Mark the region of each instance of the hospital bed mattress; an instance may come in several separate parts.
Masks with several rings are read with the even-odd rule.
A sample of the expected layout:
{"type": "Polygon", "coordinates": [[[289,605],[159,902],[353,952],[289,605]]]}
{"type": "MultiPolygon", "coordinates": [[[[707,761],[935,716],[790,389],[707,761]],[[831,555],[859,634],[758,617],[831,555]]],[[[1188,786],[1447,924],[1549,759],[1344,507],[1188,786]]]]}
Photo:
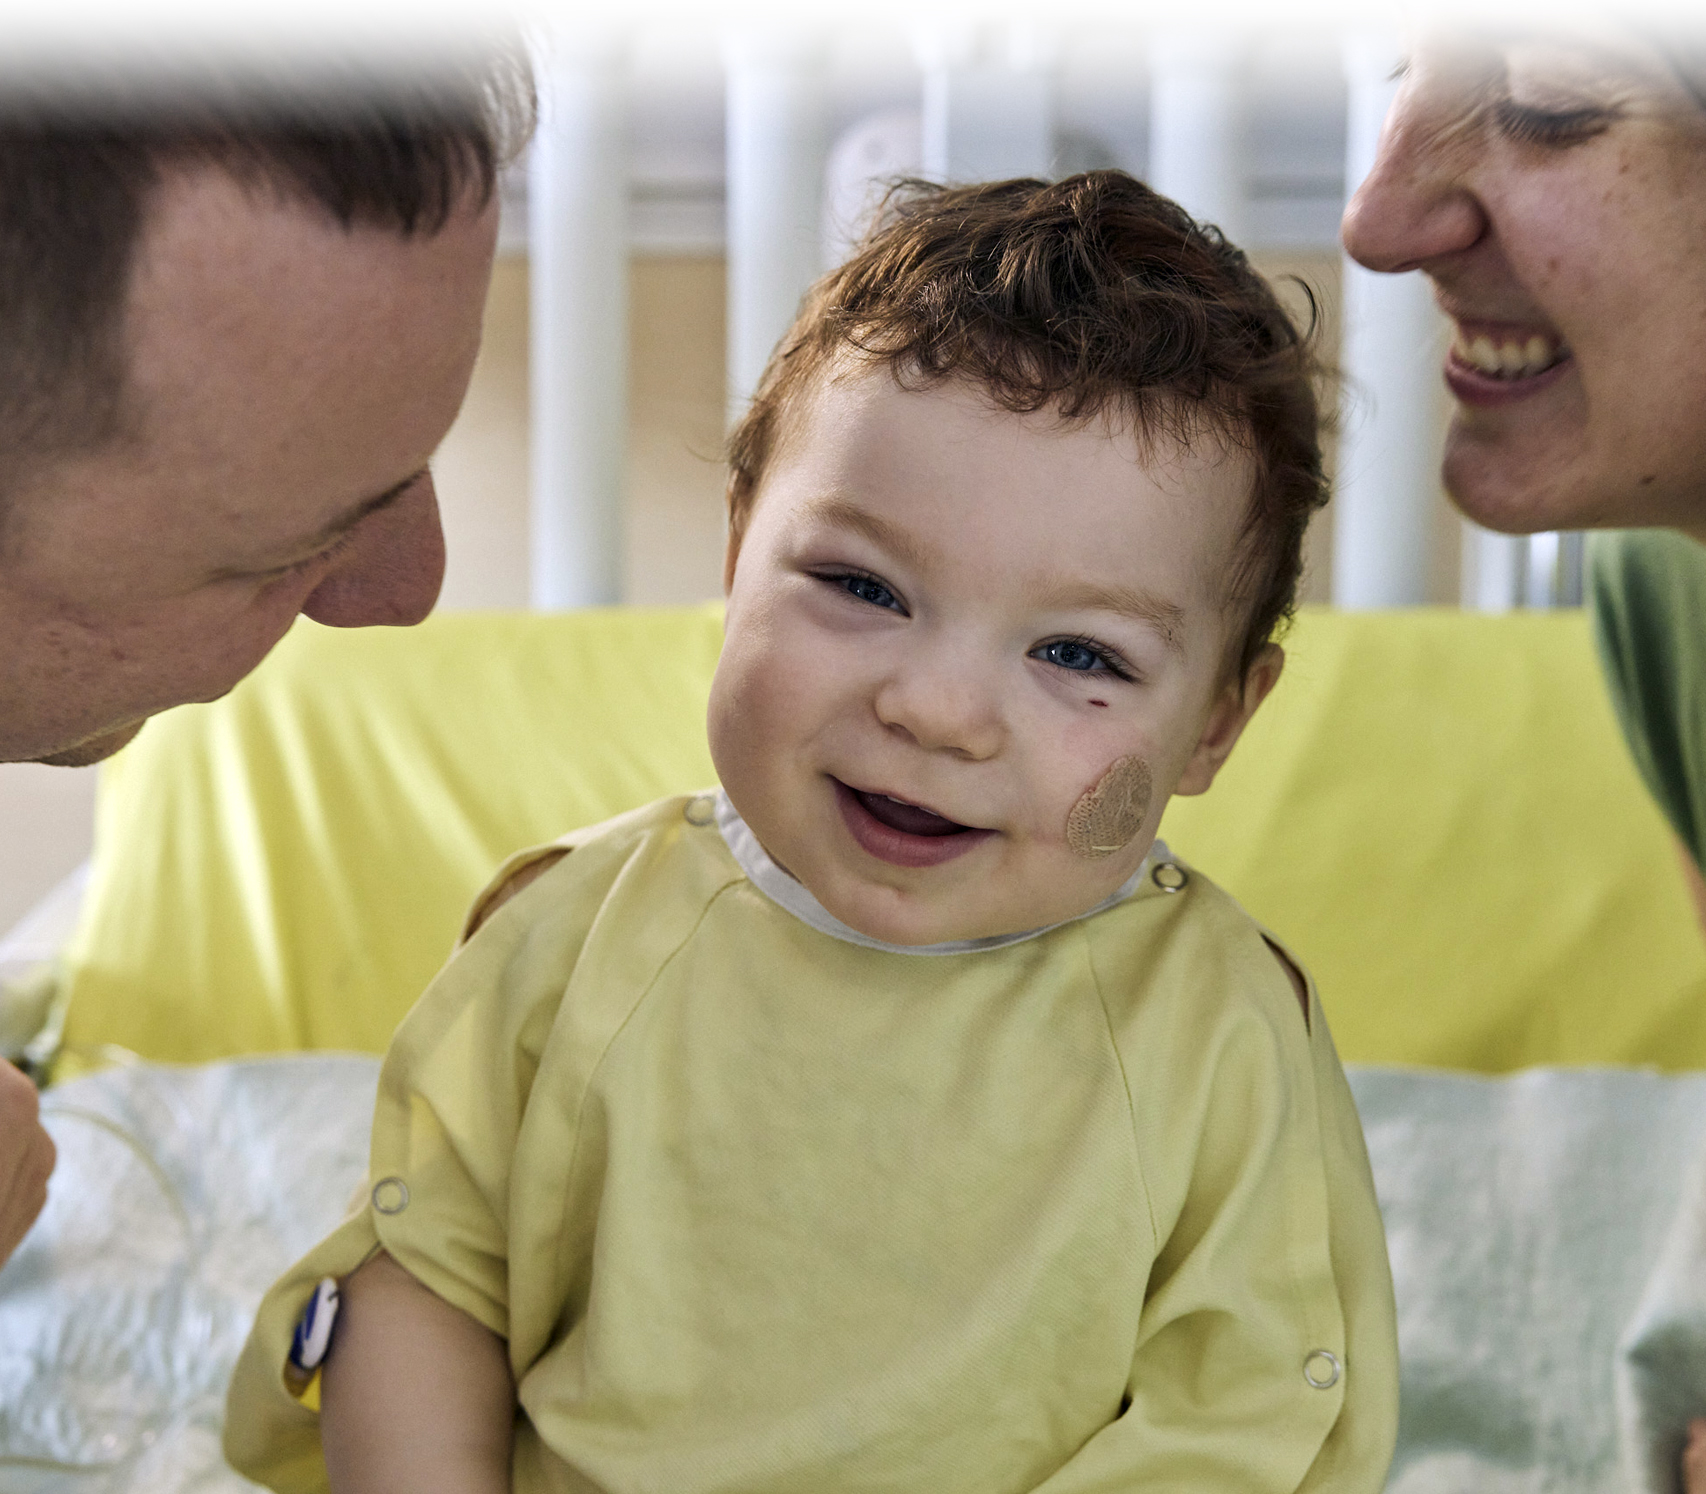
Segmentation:
{"type": "MultiPolygon", "coordinates": [[[[1706,1402],[1706,1276],[1698,1169],[1706,1136],[1706,1078],[1622,1070],[1533,1070],[1502,1078],[1365,1067],[1352,1072],[1386,1218],[1398,1291],[1404,1367],[1400,1449],[1389,1487],[1397,1494],[1586,1494],[1618,1487],[1661,1489],[1685,1417],[1706,1402]]],[[[138,1064],[64,1083],[47,1094],[43,1108],[62,1161],[41,1223],[0,1275],[0,1486],[9,1494],[227,1494],[252,1487],[223,1466],[218,1443],[224,1385],[257,1299],[277,1273],[335,1223],[362,1182],[377,1061],[366,1057],[309,1054],[185,1067],[138,1064]]]]}

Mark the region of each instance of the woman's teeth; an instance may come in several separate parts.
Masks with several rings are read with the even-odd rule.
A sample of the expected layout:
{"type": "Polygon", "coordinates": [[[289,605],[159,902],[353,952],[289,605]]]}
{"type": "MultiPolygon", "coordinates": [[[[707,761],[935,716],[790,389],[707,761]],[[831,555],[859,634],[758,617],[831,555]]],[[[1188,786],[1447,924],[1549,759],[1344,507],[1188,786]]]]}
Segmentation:
{"type": "Polygon", "coordinates": [[[1460,331],[1453,342],[1452,353],[1458,361],[1489,377],[1509,380],[1534,376],[1551,367],[1567,355],[1567,350],[1561,342],[1534,333],[1524,340],[1514,338],[1495,340],[1485,333],[1467,337],[1460,331]]]}

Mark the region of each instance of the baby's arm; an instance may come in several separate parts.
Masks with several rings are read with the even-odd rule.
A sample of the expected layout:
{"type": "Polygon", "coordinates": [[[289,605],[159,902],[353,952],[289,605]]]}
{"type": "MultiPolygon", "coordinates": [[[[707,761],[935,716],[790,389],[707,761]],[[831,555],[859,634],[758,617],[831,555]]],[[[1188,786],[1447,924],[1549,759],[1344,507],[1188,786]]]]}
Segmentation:
{"type": "Polygon", "coordinates": [[[342,1281],[335,1339],[323,1370],[321,1428],[326,1465],[333,1494],[509,1494],[515,1397],[505,1341],[423,1285],[382,1251],[342,1281]]]}

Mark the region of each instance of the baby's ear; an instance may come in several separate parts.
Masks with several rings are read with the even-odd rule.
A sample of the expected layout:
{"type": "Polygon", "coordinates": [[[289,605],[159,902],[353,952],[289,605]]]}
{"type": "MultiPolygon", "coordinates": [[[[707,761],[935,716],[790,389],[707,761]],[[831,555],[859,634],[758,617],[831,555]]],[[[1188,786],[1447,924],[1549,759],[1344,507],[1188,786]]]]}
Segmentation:
{"type": "Polygon", "coordinates": [[[1265,643],[1242,675],[1227,681],[1214,703],[1196,748],[1173,792],[1193,796],[1207,791],[1247,725],[1280,678],[1286,656],[1277,644],[1265,643]]]}

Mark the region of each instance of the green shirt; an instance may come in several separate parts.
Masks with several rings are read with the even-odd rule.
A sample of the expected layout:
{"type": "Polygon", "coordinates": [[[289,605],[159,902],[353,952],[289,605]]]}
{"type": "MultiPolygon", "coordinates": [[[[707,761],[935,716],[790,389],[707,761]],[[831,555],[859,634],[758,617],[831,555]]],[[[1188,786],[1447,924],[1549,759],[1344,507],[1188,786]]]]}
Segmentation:
{"type": "Polygon", "coordinates": [[[1634,760],[1651,793],[1697,865],[1706,866],[1706,549],[1684,535],[1669,530],[1632,530],[1595,535],[1589,546],[1588,593],[1598,647],[1613,703],[1634,760]]]}

